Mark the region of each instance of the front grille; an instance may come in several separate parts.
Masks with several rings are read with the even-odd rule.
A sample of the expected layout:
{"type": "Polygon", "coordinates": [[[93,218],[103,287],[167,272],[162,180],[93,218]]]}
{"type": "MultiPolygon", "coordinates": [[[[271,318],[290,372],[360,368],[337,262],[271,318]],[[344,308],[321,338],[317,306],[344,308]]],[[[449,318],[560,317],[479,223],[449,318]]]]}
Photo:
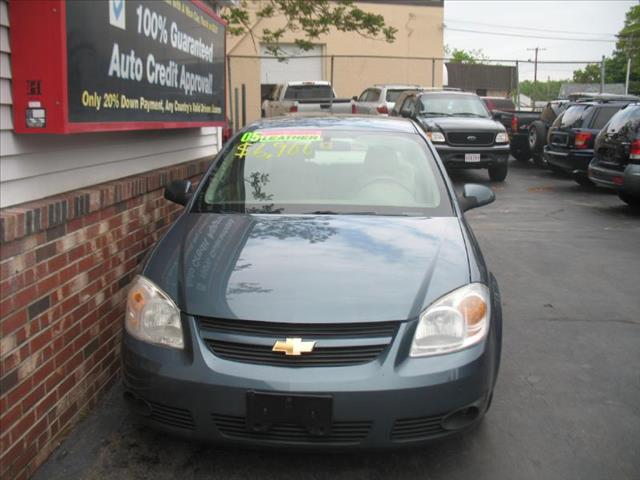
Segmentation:
{"type": "Polygon", "coordinates": [[[213,354],[220,358],[239,362],[266,365],[296,367],[329,366],[346,366],[362,364],[375,360],[389,346],[398,324],[392,322],[349,324],[299,324],[230,320],[210,318],[198,318],[198,324],[201,337],[213,354]],[[297,356],[271,351],[275,342],[287,338],[301,338],[306,341],[317,341],[316,345],[312,352],[297,356]]]}
{"type": "Polygon", "coordinates": [[[390,322],[335,324],[308,324],[282,323],[206,318],[200,317],[199,324],[201,329],[208,329],[228,333],[239,333],[270,336],[309,337],[315,338],[326,337],[379,337],[393,336],[397,324],[390,322]]]}
{"type": "Polygon", "coordinates": [[[165,405],[155,402],[149,402],[151,409],[150,419],[169,426],[192,430],[194,427],[194,423],[192,415],[189,410],[165,405]]]}
{"type": "Polygon", "coordinates": [[[427,439],[446,432],[446,430],[441,426],[442,416],[427,417],[400,419],[396,420],[393,427],[391,435],[392,440],[397,441],[411,441],[427,439]]]}
{"type": "Polygon", "coordinates": [[[330,433],[324,436],[318,436],[310,435],[304,427],[293,424],[274,424],[267,432],[255,432],[247,429],[245,417],[211,414],[212,418],[221,434],[227,437],[242,439],[258,440],[282,443],[311,444],[356,444],[362,442],[368,435],[371,428],[372,422],[368,421],[336,421],[332,423],[330,433]]]}
{"type": "Polygon", "coordinates": [[[344,366],[360,364],[372,361],[383,351],[387,345],[337,347],[333,348],[315,348],[313,352],[299,356],[287,356],[280,352],[273,352],[271,346],[257,345],[211,340],[205,340],[212,352],[217,356],[225,359],[243,362],[279,366],[344,366]]]}
{"type": "Polygon", "coordinates": [[[447,137],[448,142],[452,145],[467,146],[490,146],[494,141],[495,133],[489,132],[448,132],[447,137]]]}

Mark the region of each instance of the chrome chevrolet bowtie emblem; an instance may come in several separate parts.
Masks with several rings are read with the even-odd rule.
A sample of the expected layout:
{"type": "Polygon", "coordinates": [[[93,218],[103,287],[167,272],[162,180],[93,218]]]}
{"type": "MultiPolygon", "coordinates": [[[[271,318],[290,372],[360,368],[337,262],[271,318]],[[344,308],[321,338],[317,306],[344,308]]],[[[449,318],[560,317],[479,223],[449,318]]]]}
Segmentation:
{"type": "Polygon", "coordinates": [[[316,341],[304,341],[300,338],[288,338],[284,341],[280,340],[276,341],[271,351],[278,352],[282,352],[289,356],[299,356],[303,353],[309,353],[313,351],[316,341]]]}

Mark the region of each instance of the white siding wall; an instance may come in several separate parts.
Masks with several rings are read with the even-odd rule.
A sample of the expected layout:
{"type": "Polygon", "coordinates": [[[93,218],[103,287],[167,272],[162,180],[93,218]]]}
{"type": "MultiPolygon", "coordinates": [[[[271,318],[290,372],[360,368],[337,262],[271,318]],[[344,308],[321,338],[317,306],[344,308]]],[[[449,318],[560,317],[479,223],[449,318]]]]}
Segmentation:
{"type": "Polygon", "coordinates": [[[215,154],[219,147],[219,129],[213,128],[60,135],[13,134],[11,79],[8,6],[7,0],[0,0],[0,207],[10,206],[115,179],[215,154]]]}

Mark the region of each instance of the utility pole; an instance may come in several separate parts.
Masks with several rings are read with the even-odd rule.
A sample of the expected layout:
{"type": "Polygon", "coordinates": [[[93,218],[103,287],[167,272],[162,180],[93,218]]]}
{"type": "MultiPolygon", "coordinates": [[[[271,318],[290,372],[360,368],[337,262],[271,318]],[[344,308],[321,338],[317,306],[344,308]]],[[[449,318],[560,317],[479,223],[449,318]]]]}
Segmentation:
{"type": "Polygon", "coordinates": [[[537,78],[538,56],[538,52],[546,50],[547,49],[543,48],[536,47],[534,48],[530,48],[526,50],[530,51],[534,51],[535,52],[534,63],[534,83],[532,93],[532,110],[535,109],[535,93],[537,85],[537,78]]]}
{"type": "Polygon", "coordinates": [[[601,79],[600,86],[600,93],[604,93],[605,85],[605,57],[603,54],[601,64],[601,70],[600,81],[601,79]]]}
{"type": "Polygon", "coordinates": [[[631,58],[630,56],[628,57],[626,74],[625,87],[625,94],[628,94],[629,84],[630,77],[631,63],[631,58]]]}

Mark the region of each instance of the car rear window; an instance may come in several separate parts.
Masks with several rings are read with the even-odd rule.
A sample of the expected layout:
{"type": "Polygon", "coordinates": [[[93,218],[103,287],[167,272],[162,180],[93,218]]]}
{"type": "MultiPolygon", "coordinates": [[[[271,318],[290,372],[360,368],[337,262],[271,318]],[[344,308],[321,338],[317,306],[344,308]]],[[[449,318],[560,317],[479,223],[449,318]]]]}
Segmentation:
{"type": "Polygon", "coordinates": [[[386,95],[386,101],[389,102],[396,102],[400,96],[404,91],[407,91],[404,89],[398,89],[394,90],[387,90],[386,95]]]}
{"type": "Polygon", "coordinates": [[[629,106],[617,112],[611,119],[607,127],[607,132],[617,132],[623,129],[627,123],[636,123],[635,128],[637,129],[639,124],[638,120],[640,120],[640,105],[629,105],[629,106]]]}
{"type": "Polygon", "coordinates": [[[606,124],[613,116],[616,113],[620,110],[621,106],[614,106],[610,107],[602,107],[598,108],[591,123],[591,128],[596,129],[602,129],[606,124]]]}
{"type": "Polygon", "coordinates": [[[419,135],[399,132],[325,130],[317,128],[251,130],[241,135],[218,162],[214,171],[207,179],[194,205],[194,212],[270,213],[275,214],[320,212],[444,216],[453,215],[441,174],[425,141],[419,135]]]}
{"type": "Polygon", "coordinates": [[[511,100],[507,99],[490,99],[488,105],[492,105],[489,107],[495,110],[511,111],[515,110],[515,105],[511,100]]]}
{"type": "Polygon", "coordinates": [[[296,86],[288,86],[284,98],[286,100],[301,100],[324,99],[334,98],[333,91],[330,85],[298,85],[296,86]]]}
{"type": "Polygon", "coordinates": [[[555,123],[555,127],[568,128],[578,128],[582,126],[582,123],[589,111],[592,106],[590,105],[574,105],[576,106],[569,107],[562,115],[558,117],[555,123]]]}

